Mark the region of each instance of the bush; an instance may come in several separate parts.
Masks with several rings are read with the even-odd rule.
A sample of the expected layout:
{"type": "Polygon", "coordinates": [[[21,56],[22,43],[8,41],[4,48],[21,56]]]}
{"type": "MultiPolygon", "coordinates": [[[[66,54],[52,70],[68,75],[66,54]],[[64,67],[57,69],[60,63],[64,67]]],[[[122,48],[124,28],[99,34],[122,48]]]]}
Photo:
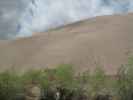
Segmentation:
{"type": "Polygon", "coordinates": [[[97,95],[103,91],[106,87],[105,88],[106,84],[106,79],[107,79],[105,74],[103,70],[101,68],[97,67],[95,70],[95,72],[91,75],[90,82],[90,88],[89,86],[90,90],[90,94],[93,96],[97,95]]]}
{"type": "Polygon", "coordinates": [[[120,96],[121,100],[133,100],[133,57],[129,57],[128,64],[122,66],[119,71],[118,76],[119,74],[118,87],[118,95],[120,96]]]}
{"type": "Polygon", "coordinates": [[[4,72],[0,74],[0,100],[14,100],[18,93],[22,92],[21,82],[20,82],[19,78],[16,74],[9,72],[4,72]]]}

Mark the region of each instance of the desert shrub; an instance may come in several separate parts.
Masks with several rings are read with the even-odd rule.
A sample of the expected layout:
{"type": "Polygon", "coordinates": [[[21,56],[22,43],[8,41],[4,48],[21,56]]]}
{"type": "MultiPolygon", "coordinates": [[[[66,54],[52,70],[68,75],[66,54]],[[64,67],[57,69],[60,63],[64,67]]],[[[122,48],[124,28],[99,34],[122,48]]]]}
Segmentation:
{"type": "Polygon", "coordinates": [[[64,65],[59,65],[56,69],[55,76],[57,83],[58,84],[59,84],[65,87],[69,87],[72,86],[74,79],[73,81],[74,77],[74,72],[72,66],[73,65],[65,64],[66,65],[62,64],[64,65]]]}
{"type": "Polygon", "coordinates": [[[133,57],[129,57],[128,63],[122,66],[120,69],[118,73],[119,77],[118,84],[118,95],[119,95],[121,100],[133,100],[133,57]]]}
{"type": "Polygon", "coordinates": [[[103,90],[105,89],[106,81],[106,76],[104,72],[101,68],[97,67],[95,70],[95,72],[91,75],[89,84],[90,84],[88,89],[89,89],[90,94],[93,96],[97,95],[99,93],[103,90]]]}
{"type": "Polygon", "coordinates": [[[41,84],[41,85],[45,85],[44,81],[42,80],[45,80],[45,76],[46,76],[44,72],[44,70],[35,70],[37,71],[33,70],[32,70],[25,72],[22,76],[21,74],[21,79],[23,84],[27,84],[33,81],[33,82],[37,82],[41,84]]]}
{"type": "Polygon", "coordinates": [[[15,73],[7,72],[2,72],[4,73],[0,73],[0,100],[15,100],[16,97],[18,93],[22,92],[21,82],[20,82],[19,78],[15,73]]]}

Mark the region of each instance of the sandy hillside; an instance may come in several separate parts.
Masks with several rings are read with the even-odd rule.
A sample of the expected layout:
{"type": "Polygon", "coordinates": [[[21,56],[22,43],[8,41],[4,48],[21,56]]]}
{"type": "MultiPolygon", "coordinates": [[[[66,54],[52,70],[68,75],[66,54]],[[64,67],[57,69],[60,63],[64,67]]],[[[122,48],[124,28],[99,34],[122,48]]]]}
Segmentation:
{"type": "Polygon", "coordinates": [[[129,14],[127,15],[120,15],[108,16],[98,17],[82,21],[62,27],[44,33],[40,33],[28,38],[19,39],[12,41],[0,42],[0,64],[1,70],[9,69],[13,68],[18,70],[21,71],[26,69],[35,68],[33,69],[44,68],[48,67],[52,68],[56,65],[61,64],[74,64],[75,68],[78,72],[81,71],[89,69],[93,69],[95,66],[99,65],[103,67],[107,72],[108,73],[115,73],[117,69],[121,64],[126,62],[127,60],[127,55],[131,53],[132,53],[133,47],[133,14],[129,14]]]}

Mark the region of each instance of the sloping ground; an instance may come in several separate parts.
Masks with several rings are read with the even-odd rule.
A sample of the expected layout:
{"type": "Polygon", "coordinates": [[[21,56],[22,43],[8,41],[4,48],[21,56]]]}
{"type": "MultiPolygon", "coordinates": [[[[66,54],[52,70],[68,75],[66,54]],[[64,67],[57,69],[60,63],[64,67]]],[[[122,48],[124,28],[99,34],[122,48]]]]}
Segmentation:
{"type": "Polygon", "coordinates": [[[45,68],[47,67],[52,68],[59,64],[74,64],[75,68],[78,72],[93,68],[98,65],[103,67],[106,71],[106,72],[110,74],[114,74],[119,67],[124,63],[127,61],[128,54],[132,53],[133,47],[133,14],[129,14],[127,15],[123,15],[107,16],[99,17],[82,21],[77,23],[72,24],[52,30],[48,32],[38,34],[28,38],[24,38],[13,41],[9,41],[0,43],[0,62],[1,70],[9,69],[13,68],[18,70],[20,71],[28,69],[32,69],[45,68]]]}

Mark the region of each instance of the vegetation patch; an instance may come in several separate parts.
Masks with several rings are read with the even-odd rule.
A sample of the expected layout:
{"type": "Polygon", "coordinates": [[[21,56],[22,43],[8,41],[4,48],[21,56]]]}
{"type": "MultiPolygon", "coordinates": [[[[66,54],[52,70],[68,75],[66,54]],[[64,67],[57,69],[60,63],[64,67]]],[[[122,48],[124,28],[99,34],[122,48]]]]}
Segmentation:
{"type": "Polygon", "coordinates": [[[36,70],[31,70],[24,73],[20,75],[12,71],[8,71],[0,73],[0,100],[30,100],[34,100],[30,98],[36,98],[35,100],[133,100],[133,57],[130,57],[128,63],[122,66],[119,70],[116,78],[111,78],[115,76],[107,76],[101,68],[96,68],[94,73],[92,74],[88,71],[76,76],[75,75],[73,68],[73,66],[68,64],[63,65],[59,65],[56,69],[49,69],[34,71],[36,70]]]}

